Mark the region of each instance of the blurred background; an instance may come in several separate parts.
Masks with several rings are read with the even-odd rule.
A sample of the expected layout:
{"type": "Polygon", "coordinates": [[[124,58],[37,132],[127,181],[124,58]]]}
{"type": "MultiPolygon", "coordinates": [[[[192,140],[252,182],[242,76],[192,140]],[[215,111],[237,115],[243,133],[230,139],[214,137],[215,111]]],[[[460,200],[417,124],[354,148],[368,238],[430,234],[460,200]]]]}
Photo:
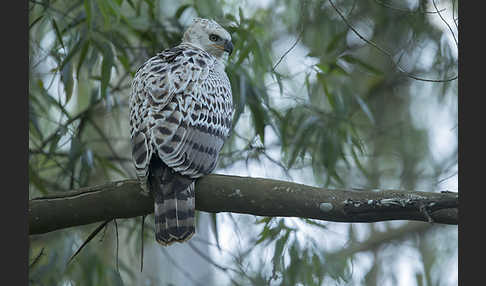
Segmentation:
{"type": "MultiPolygon", "coordinates": [[[[215,173],[276,179],[329,188],[414,190],[432,192],[448,191],[457,192],[457,101],[458,97],[457,68],[457,1],[379,0],[355,1],[267,0],[254,1],[210,0],[191,1],[123,0],[29,0],[29,198],[135,177],[129,148],[128,100],[131,79],[140,65],[156,53],[179,43],[184,30],[194,17],[214,18],[232,34],[235,50],[227,60],[227,72],[231,81],[236,112],[231,139],[225,144],[215,173]]],[[[458,285],[457,226],[401,221],[370,223],[338,223],[296,218],[261,217],[228,213],[213,214],[198,212],[197,234],[187,243],[163,248],[154,241],[153,215],[147,216],[142,236],[142,218],[120,219],[110,223],[68,264],[68,260],[99,224],[65,229],[29,237],[29,282],[35,285],[458,285]],[[142,238],[144,243],[144,267],[140,273],[142,238]]]]}

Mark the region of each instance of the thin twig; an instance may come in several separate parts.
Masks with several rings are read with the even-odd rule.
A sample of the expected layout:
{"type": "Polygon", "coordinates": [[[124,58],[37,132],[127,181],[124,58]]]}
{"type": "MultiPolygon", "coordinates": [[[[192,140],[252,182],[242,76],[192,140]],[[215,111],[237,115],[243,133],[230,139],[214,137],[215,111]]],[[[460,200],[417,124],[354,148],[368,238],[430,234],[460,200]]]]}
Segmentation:
{"type": "Polygon", "coordinates": [[[357,1],[355,0],[354,0],[351,8],[349,11],[347,16],[351,15],[354,10],[356,6],[357,1]]]}
{"type": "Polygon", "coordinates": [[[289,172],[289,169],[286,167],[280,162],[274,159],[269,155],[267,153],[264,148],[264,150],[259,153],[262,154],[268,159],[268,160],[276,165],[281,168],[281,169],[284,173],[288,179],[293,181],[293,179],[289,172]]]}
{"type": "Polygon", "coordinates": [[[77,250],[70,258],[67,263],[68,265],[80,251],[97,235],[112,219],[110,219],[105,221],[94,230],[87,238],[83,243],[77,250]]]}
{"type": "Polygon", "coordinates": [[[174,260],[172,256],[169,253],[168,254],[166,249],[162,247],[160,247],[161,250],[165,257],[169,260],[170,264],[171,264],[184,274],[184,276],[194,283],[194,285],[199,285],[203,286],[205,284],[202,284],[193,277],[190,273],[186,271],[184,267],[182,267],[178,264],[176,260],[174,260]]]}
{"type": "Polygon", "coordinates": [[[299,34],[296,40],[292,46],[281,56],[277,62],[272,68],[273,72],[275,72],[276,67],[280,64],[283,59],[297,44],[300,40],[303,33],[303,29],[302,29],[299,34]]]}
{"type": "Polygon", "coordinates": [[[437,185],[440,184],[445,181],[455,176],[457,176],[458,172],[457,171],[452,174],[444,178],[439,180],[437,183],[437,185]]]}
{"type": "Polygon", "coordinates": [[[209,257],[203,253],[196,247],[193,245],[191,241],[190,240],[187,244],[191,247],[192,250],[202,258],[215,267],[220,270],[226,273],[231,281],[232,281],[233,285],[237,285],[237,284],[230,275],[229,276],[228,270],[230,270],[236,273],[245,275],[244,274],[244,273],[229,267],[224,267],[220,265],[215,262],[209,257]]]}
{"type": "Polygon", "coordinates": [[[87,109],[74,116],[67,120],[64,124],[60,124],[58,128],[42,142],[40,148],[39,146],[38,150],[43,150],[46,145],[52,140],[58,136],[59,132],[64,128],[65,128],[75,121],[85,116],[90,112],[90,108],[87,108],[87,109]]]}
{"type": "MultiPolygon", "coordinates": [[[[101,137],[102,137],[106,145],[114,157],[119,157],[117,153],[111,143],[109,139],[108,139],[103,131],[96,123],[92,118],[88,118],[88,119],[90,123],[101,137]]],[[[126,168],[127,167],[122,164],[120,164],[120,167],[127,173],[125,174],[130,174],[130,170],[126,168]]]]}
{"type": "Polygon", "coordinates": [[[380,5],[390,9],[395,10],[406,13],[410,13],[412,14],[416,13],[431,14],[435,14],[439,12],[445,11],[447,9],[443,8],[442,10],[438,11],[423,11],[417,10],[419,11],[413,11],[406,9],[395,7],[380,1],[376,0],[373,0],[380,5]]]}
{"type": "Polygon", "coordinates": [[[118,274],[119,272],[119,243],[118,232],[118,228],[116,219],[113,219],[115,225],[116,239],[116,267],[118,274]]]}
{"type": "MultiPolygon", "coordinates": [[[[240,257],[234,254],[230,251],[224,248],[220,248],[220,246],[214,243],[208,241],[199,237],[195,237],[191,239],[191,241],[198,242],[204,245],[211,246],[217,248],[218,248],[218,250],[222,251],[229,255],[238,266],[242,269],[241,273],[245,273],[248,272],[242,268],[246,268],[242,265],[240,260],[239,259],[240,257]]],[[[250,280],[252,280],[251,277],[250,277],[245,274],[244,275],[250,280]]],[[[238,238],[240,238],[240,235],[237,235],[238,238]]],[[[236,223],[235,226],[237,227],[236,223]]],[[[229,213],[230,215],[232,214],[230,213],[229,213]]]]}
{"type": "Polygon", "coordinates": [[[452,10],[453,8],[452,13],[453,21],[456,27],[456,29],[458,29],[457,18],[455,15],[455,5],[456,1],[454,0],[453,1],[452,6],[453,4],[452,10]]]}
{"type": "Polygon", "coordinates": [[[362,40],[365,42],[378,50],[389,57],[394,66],[396,67],[398,71],[405,74],[406,76],[416,80],[430,82],[447,82],[452,81],[458,78],[457,74],[453,77],[448,79],[443,80],[435,79],[431,79],[421,78],[407,72],[398,64],[393,60],[393,58],[392,54],[376,44],[372,41],[365,38],[350,24],[341,12],[334,4],[331,0],[329,0],[329,1],[331,5],[348,27],[350,29],[362,40]]]}
{"type": "Polygon", "coordinates": [[[44,246],[39,253],[33,260],[31,264],[29,265],[29,269],[31,269],[40,259],[43,256],[44,252],[44,248],[45,250],[44,246]]]}
{"type": "Polygon", "coordinates": [[[141,266],[140,270],[141,272],[143,271],[143,267],[144,251],[144,231],[145,219],[146,215],[142,216],[141,236],[141,262],[140,260],[141,266]]]}
{"type": "Polygon", "coordinates": [[[456,46],[456,47],[458,46],[458,42],[453,31],[451,27],[443,17],[439,10],[438,9],[436,5],[435,0],[432,0],[434,6],[438,14],[441,19],[446,25],[450,31],[454,39],[456,46]]]}
{"type": "Polygon", "coordinates": [[[279,59],[276,64],[272,67],[272,70],[274,73],[276,68],[292,49],[293,50],[300,40],[303,34],[304,30],[304,25],[302,19],[303,18],[302,16],[304,9],[305,3],[304,1],[301,7],[301,27],[300,31],[296,40],[293,44],[279,59]]]}
{"type": "MultiPolygon", "coordinates": [[[[226,272],[231,268],[227,268],[220,265],[215,262],[210,258],[199,250],[198,248],[193,245],[191,241],[190,240],[187,244],[189,245],[192,250],[202,258],[215,267],[222,271],[226,272]]],[[[233,271],[235,271],[234,269],[233,271]]]]}
{"type": "MultiPolygon", "coordinates": [[[[29,149],[29,154],[32,154],[49,155],[57,157],[68,157],[70,153],[64,152],[52,152],[50,153],[42,150],[34,149],[29,149]]],[[[99,156],[107,160],[113,161],[128,162],[132,162],[132,158],[125,157],[121,157],[110,155],[112,156],[109,155],[105,156],[99,156]]],[[[104,141],[103,139],[100,140],[104,141]]]]}

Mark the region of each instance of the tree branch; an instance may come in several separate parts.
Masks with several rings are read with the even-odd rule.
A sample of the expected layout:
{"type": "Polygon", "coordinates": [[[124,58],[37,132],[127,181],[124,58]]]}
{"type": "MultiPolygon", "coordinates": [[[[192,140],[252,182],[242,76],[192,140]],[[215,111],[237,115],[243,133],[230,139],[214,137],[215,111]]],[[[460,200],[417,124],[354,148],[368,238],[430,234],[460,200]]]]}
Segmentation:
{"type": "MultiPolygon", "coordinates": [[[[220,175],[209,175],[198,180],[196,184],[196,210],[215,213],[220,212],[231,212],[267,216],[300,217],[339,222],[371,222],[391,220],[405,220],[428,221],[446,224],[458,224],[458,193],[445,192],[441,193],[388,190],[378,191],[372,190],[366,191],[325,189],[289,182],[266,179],[220,175]]],[[[29,234],[40,234],[64,228],[104,221],[114,218],[130,218],[149,214],[153,212],[153,199],[142,192],[138,182],[132,179],[104,184],[29,200],[29,234]]]]}
{"type": "Polygon", "coordinates": [[[382,231],[373,233],[370,237],[363,241],[356,242],[349,246],[331,254],[332,256],[337,257],[348,257],[360,252],[373,250],[385,244],[402,240],[409,238],[410,236],[424,233],[429,230],[433,229],[434,225],[415,222],[410,222],[405,225],[392,229],[387,229],[386,231],[382,231]]]}

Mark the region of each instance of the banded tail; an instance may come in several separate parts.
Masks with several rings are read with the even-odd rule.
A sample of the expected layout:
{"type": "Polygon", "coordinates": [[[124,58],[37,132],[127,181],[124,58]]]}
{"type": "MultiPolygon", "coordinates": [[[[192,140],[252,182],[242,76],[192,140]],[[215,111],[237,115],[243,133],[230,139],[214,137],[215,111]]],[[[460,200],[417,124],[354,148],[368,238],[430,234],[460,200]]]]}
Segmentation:
{"type": "Polygon", "coordinates": [[[155,234],[157,242],[163,245],[169,245],[175,242],[184,242],[191,238],[195,231],[195,222],[194,218],[195,210],[195,197],[194,188],[195,184],[193,179],[175,173],[169,168],[155,155],[150,162],[149,171],[149,188],[154,198],[155,234]]]}

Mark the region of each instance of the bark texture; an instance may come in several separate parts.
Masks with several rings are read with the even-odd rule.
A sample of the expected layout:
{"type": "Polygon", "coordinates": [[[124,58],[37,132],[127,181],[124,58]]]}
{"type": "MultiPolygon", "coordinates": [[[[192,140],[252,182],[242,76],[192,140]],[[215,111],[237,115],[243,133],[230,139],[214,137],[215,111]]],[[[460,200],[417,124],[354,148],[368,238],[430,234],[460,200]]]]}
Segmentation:
{"type": "MultiPolygon", "coordinates": [[[[445,193],[388,190],[353,190],[325,189],[289,182],[266,179],[220,175],[209,175],[196,182],[196,210],[215,213],[220,212],[230,212],[266,216],[298,217],[340,222],[373,222],[391,220],[404,220],[425,221],[446,224],[458,224],[458,193],[443,192],[445,193]]],[[[153,198],[142,192],[137,180],[124,180],[29,200],[29,234],[40,234],[64,228],[108,220],[114,218],[128,218],[146,215],[153,212],[153,198]]]]}

